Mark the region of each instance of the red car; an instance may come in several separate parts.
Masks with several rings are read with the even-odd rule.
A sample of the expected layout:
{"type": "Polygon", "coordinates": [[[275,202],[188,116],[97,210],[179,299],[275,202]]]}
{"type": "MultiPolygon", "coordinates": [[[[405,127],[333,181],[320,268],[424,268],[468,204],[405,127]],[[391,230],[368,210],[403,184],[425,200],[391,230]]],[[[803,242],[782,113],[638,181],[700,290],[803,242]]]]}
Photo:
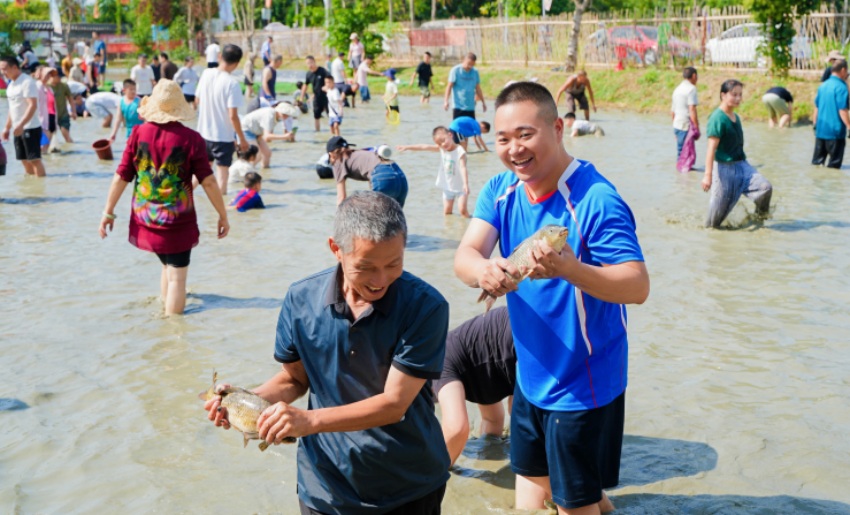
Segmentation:
{"type": "MultiPolygon", "coordinates": [[[[653,26],[631,25],[610,28],[608,34],[608,43],[613,49],[616,56],[625,55],[627,59],[631,58],[649,66],[656,63],[659,55],[658,42],[658,28],[653,26]]],[[[673,55],[690,59],[698,57],[699,52],[683,41],[673,36],[668,36],[667,47],[673,55]]]]}

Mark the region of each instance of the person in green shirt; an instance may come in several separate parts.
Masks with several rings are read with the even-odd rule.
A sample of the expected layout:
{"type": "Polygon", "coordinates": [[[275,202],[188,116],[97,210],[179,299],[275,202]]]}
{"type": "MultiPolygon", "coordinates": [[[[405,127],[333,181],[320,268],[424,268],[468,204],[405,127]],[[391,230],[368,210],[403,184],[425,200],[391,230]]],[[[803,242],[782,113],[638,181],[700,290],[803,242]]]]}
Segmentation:
{"type": "Polygon", "coordinates": [[[47,83],[53,91],[55,102],[55,109],[57,124],[63,136],[64,140],[68,143],[74,143],[70,135],[71,117],[76,121],[77,116],[75,107],[72,103],[73,96],[68,85],[60,80],[56,71],[52,69],[48,72],[47,83]]]}
{"type": "Polygon", "coordinates": [[[711,192],[706,227],[718,228],[737,203],[741,195],[745,195],[755,202],[757,216],[766,217],[769,213],[770,200],[772,195],[772,184],[745,160],[743,129],[740,119],[734,111],[741,104],[743,85],[740,81],[730,79],[722,83],[720,95],[721,104],[709,117],[706,130],[708,138],[705,174],[701,184],[703,191],[711,192]],[[717,161],[716,173],[714,166],[717,161]]]}

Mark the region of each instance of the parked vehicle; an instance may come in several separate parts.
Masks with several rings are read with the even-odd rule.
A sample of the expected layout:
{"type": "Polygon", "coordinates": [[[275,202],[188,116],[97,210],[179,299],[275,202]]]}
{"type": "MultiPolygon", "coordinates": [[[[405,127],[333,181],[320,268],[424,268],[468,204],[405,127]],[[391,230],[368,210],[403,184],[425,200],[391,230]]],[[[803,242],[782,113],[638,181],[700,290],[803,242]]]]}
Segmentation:
{"type": "MultiPolygon", "coordinates": [[[[767,64],[767,58],[758,48],[764,43],[765,38],[761,31],[761,26],[756,23],[748,23],[735,26],[721,33],[719,37],[712,38],[706,43],[705,54],[705,62],[741,65],[753,65],[764,68],[767,64]]],[[[812,58],[812,49],[807,37],[795,36],[790,49],[792,58],[797,60],[812,58]]]]}
{"type": "MultiPolygon", "coordinates": [[[[68,54],[68,49],[66,44],[62,38],[58,36],[54,36],[48,41],[47,39],[41,40],[35,40],[32,44],[33,51],[38,59],[42,62],[45,62],[52,48],[54,55],[59,60],[68,54]]],[[[19,52],[22,46],[19,44],[14,46],[14,50],[16,54],[19,52]]]]}
{"type": "MultiPolygon", "coordinates": [[[[659,37],[658,28],[651,26],[631,25],[610,28],[608,32],[608,45],[613,48],[616,55],[624,55],[635,59],[647,65],[655,64],[658,60],[660,53],[658,41],[659,37]]],[[[698,57],[699,52],[685,42],[673,36],[668,36],[667,49],[675,56],[691,59],[698,57]]]]}

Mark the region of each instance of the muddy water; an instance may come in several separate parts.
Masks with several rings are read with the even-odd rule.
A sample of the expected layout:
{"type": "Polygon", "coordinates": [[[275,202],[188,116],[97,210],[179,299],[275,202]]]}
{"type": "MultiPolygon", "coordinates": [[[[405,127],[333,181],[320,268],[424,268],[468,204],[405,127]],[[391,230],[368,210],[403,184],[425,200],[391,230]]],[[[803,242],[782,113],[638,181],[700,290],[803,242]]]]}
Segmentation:
{"type": "MultiPolygon", "coordinates": [[[[312,169],[328,135],[312,131],[312,120],[303,117],[298,144],[277,144],[262,194],[269,209],[231,216],[232,236],[217,242],[214,237],[215,214],[201,193],[197,198],[203,240],[192,256],[187,316],[167,319],[160,315],[158,260],[126,243],[130,192],[120,202],[115,233],[103,242],[96,235],[97,225],[115,163],[97,162],[89,143],[107,132],[91,119],[73,124],[73,134],[81,141],[46,159],[47,180],[26,179],[17,163],[0,182],[0,399],[0,512],[7,513],[296,513],[294,446],[279,446],[261,454],[253,443],[243,450],[238,433],[219,431],[206,422],[196,394],[208,386],[214,367],[223,379],[245,386],[258,384],[278,369],[271,355],[278,309],[289,283],[334,263],[326,245],[334,211],[334,184],[318,180],[312,169]]],[[[646,305],[630,308],[631,362],[621,486],[610,494],[622,513],[850,513],[850,400],[848,333],[850,204],[847,171],[816,169],[807,165],[813,141],[810,127],[778,133],[745,121],[748,155],[775,186],[775,214],[763,227],[747,222],[746,201],[732,214],[738,231],[702,229],[707,200],[696,173],[682,176],[673,170],[674,139],[667,118],[603,111],[596,116],[609,136],[566,142],[572,154],[591,160],[613,181],[633,208],[652,279],[652,294],[646,305]]],[[[428,152],[398,155],[412,190],[406,208],[411,233],[405,268],[434,284],[451,301],[453,326],[479,312],[475,293],[452,275],[452,254],[467,224],[457,216],[442,217],[440,193],[433,186],[437,158],[428,152]]],[[[447,513],[511,513],[513,492],[505,445],[472,440],[450,482],[444,506],[447,513]]],[[[449,120],[440,106],[421,107],[403,98],[401,126],[386,126],[379,104],[347,111],[342,134],[358,145],[427,142],[434,123],[449,120]]],[[[502,167],[493,154],[470,155],[473,192],[502,167]]]]}

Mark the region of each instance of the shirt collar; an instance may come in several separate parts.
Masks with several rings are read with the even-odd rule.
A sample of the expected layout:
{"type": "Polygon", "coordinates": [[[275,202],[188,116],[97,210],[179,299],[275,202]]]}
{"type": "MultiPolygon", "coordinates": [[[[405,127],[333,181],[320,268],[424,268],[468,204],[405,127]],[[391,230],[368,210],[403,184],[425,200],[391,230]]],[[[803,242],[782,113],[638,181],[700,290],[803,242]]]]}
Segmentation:
{"type": "MultiPolygon", "coordinates": [[[[342,290],[343,278],[343,272],[340,264],[338,264],[333,277],[329,284],[324,296],[324,303],[325,307],[333,305],[338,313],[350,313],[350,309],[347,304],[342,290]]],[[[397,296],[397,279],[389,286],[385,295],[380,299],[372,303],[372,308],[385,315],[389,314],[397,296]]]]}

